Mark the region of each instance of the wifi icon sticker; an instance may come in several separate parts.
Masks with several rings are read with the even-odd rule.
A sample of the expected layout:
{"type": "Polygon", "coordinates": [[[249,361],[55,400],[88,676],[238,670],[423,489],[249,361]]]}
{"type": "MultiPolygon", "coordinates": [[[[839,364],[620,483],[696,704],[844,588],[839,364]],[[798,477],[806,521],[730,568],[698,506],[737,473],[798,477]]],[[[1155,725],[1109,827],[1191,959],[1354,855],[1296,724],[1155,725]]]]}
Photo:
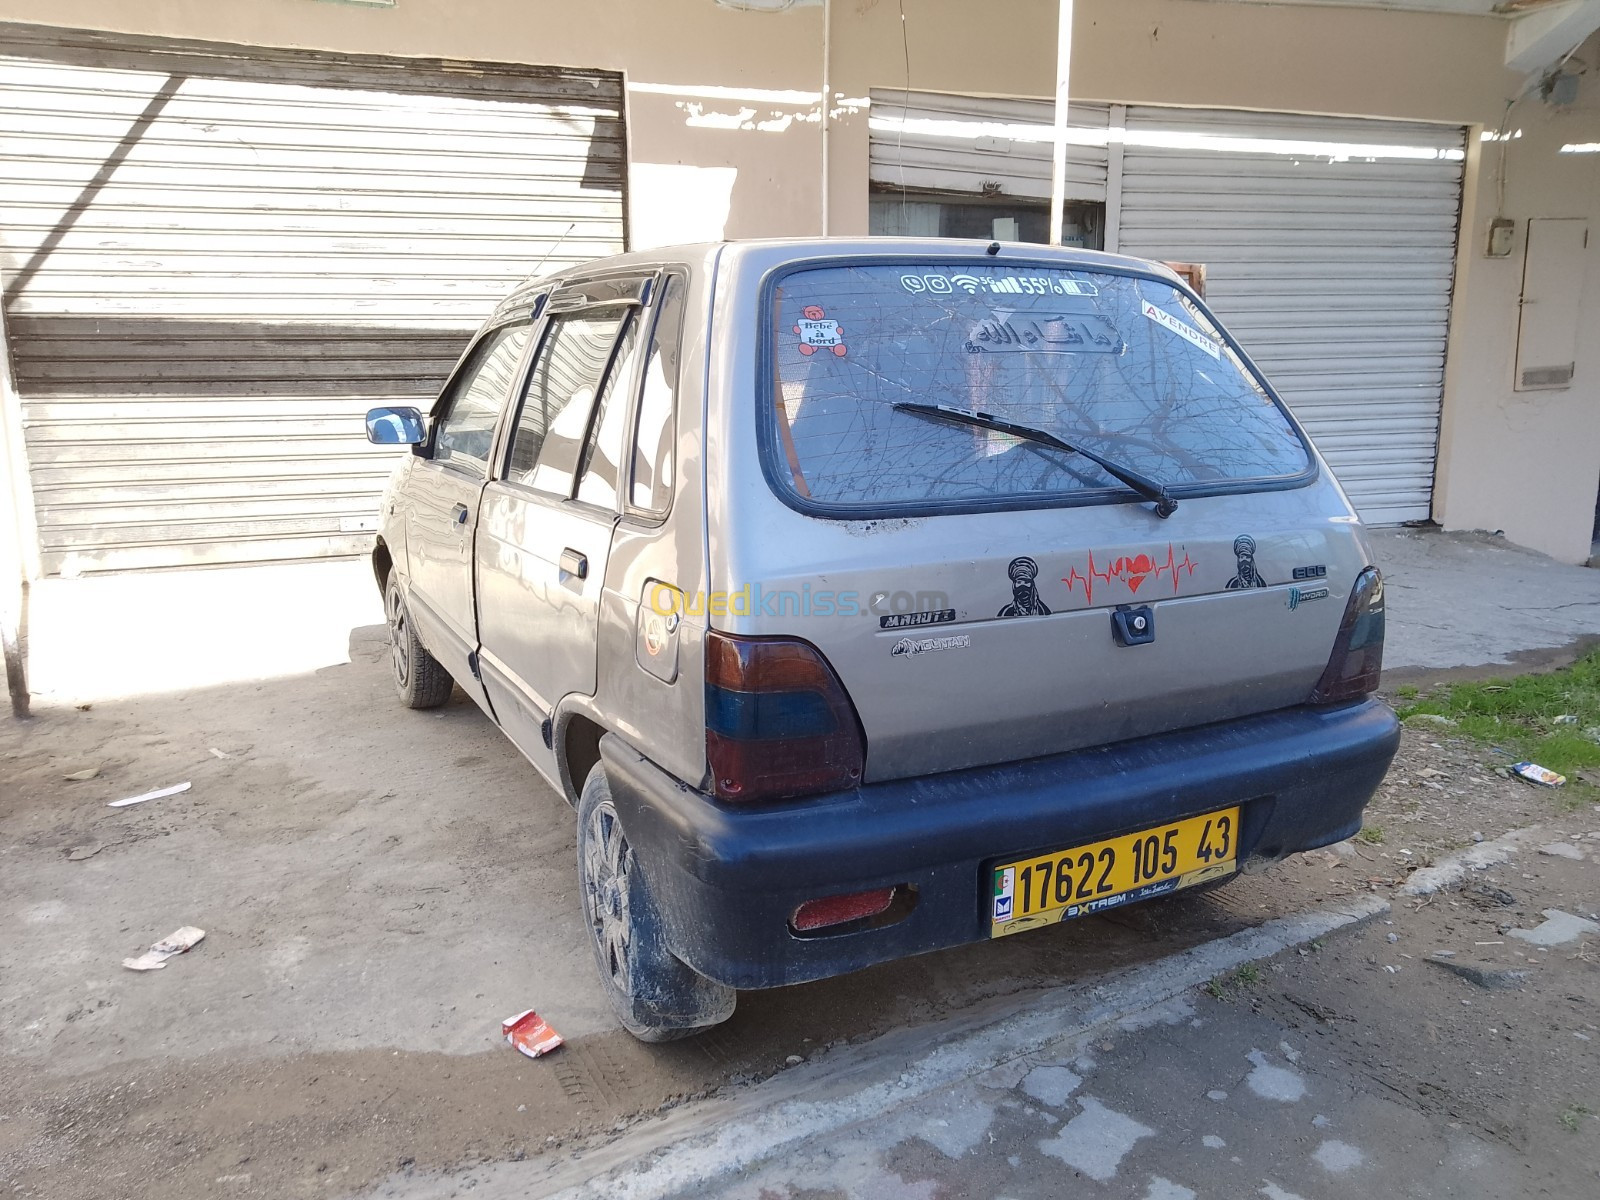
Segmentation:
{"type": "Polygon", "coordinates": [[[957,274],[950,276],[950,282],[963,290],[968,294],[974,294],[982,288],[984,282],[977,277],[966,274],[957,274]]]}

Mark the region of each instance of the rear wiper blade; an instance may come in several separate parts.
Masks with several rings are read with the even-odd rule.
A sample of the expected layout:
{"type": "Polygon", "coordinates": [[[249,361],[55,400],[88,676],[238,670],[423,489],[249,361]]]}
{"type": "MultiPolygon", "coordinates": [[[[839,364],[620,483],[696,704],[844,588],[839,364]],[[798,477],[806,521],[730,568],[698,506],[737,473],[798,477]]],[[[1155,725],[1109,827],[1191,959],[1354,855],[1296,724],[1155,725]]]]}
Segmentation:
{"type": "Polygon", "coordinates": [[[1165,486],[1143,474],[1081,446],[1073,444],[1048,431],[1017,423],[990,413],[944,405],[907,402],[894,402],[891,406],[894,410],[907,412],[930,419],[1000,432],[1065,452],[1078,454],[1097,464],[1108,473],[1154,504],[1156,516],[1165,519],[1178,508],[1178,501],[1169,494],[1165,486]]]}

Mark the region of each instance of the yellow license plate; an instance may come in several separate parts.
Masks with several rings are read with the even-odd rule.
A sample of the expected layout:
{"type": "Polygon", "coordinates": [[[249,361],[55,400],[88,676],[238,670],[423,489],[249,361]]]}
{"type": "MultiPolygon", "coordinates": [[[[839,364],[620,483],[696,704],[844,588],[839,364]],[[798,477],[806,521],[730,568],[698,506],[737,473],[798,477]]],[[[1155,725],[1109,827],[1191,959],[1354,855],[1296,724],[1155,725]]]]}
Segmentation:
{"type": "Polygon", "coordinates": [[[1235,807],[1083,846],[998,865],[992,875],[991,937],[998,937],[1136,902],[1231,874],[1236,870],[1239,809],[1235,807]]]}

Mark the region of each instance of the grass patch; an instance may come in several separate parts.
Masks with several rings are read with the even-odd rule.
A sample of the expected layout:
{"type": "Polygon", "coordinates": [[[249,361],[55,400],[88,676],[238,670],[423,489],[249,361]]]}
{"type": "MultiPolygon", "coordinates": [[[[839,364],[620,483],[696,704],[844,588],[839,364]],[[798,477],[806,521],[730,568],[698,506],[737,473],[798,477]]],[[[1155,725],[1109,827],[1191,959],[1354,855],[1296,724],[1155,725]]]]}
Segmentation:
{"type": "Polygon", "coordinates": [[[1582,1118],[1594,1115],[1594,1111],[1585,1105],[1578,1103],[1571,1103],[1558,1117],[1561,1124],[1571,1132],[1576,1132],[1582,1118]]]}
{"type": "Polygon", "coordinates": [[[1384,827],[1377,825],[1365,825],[1356,835],[1357,839],[1365,843],[1373,845],[1380,845],[1384,842],[1385,836],[1384,827]]]}
{"type": "Polygon", "coordinates": [[[1255,963],[1245,963],[1230,973],[1225,973],[1214,977],[1205,984],[1205,991],[1215,999],[1222,1000],[1229,997],[1231,988],[1246,988],[1258,984],[1262,978],[1261,970],[1255,963]]]}
{"type": "Polygon", "coordinates": [[[1526,759],[1576,779],[1577,772],[1600,767],[1600,654],[1597,650],[1566,668],[1547,674],[1529,675],[1503,680],[1456,684],[1434,690],[1397,709],[1401,719],[1427,714],[1453,720],[1460,732],[1505,751],[1508,763],[1526,759]]]}

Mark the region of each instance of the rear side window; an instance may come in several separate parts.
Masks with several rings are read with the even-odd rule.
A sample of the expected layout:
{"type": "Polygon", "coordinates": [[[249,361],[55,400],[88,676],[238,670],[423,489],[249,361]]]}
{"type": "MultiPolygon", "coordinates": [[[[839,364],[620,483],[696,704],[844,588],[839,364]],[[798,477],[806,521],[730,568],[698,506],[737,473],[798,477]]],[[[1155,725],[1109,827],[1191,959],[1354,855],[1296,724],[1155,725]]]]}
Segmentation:
{"type": "Polygon", "coordinates": [[[766,333],[771,374],[764,381],[769,475],[800,498],[831,507],[936,511],[952,508],[1121,499],[1127,491],[1092,461],[1000,433],[939,423],[891,407],[899,401],[982,411],[1049,432],[1145,474],[1175,490],[1231,491],[1290,482],[1311,472],[1310,452],[1287,416],[1236,356],[1203,312],[1176,288],[1154,277],[964,260],[957,263],[905,263],[810,268],[788,272],[774,286],[766,333]]]}
{"type": "Polygon", "coordinates": [[[511,444],[507,479],[562,498],[570,497],[594,404],[620,331],[629,319],[632,309],[618,306],[553,317],[530,376],[511,444]]]}
{"type": "Polygon", "coordinates": [[[617,500],[618,464],[622,454],[629,388],[632,381],[638,323],[637,315],[628,321],[614,359],[614,363],[603,384],[580,467],[576,499],[603,508],[614,508],[617,500]]]}
{"type": "Polygon", "coordinates": [[[674,484],[675,421],[686,281],[682,275],[672,274],[663,280],[648,358],[645,364],[635,428],[629,502],[632,509],[653,514],[665,513],[670,507],[674,484]]]}

